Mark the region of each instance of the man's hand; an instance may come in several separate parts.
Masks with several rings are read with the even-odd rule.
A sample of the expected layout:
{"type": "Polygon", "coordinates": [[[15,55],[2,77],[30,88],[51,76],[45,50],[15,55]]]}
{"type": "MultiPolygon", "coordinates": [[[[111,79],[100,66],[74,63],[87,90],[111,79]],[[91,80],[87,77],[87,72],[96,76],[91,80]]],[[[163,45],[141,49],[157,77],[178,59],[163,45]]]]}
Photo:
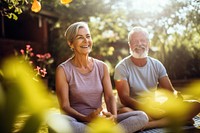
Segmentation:
{"type": "Polygon", "coordinates": [[[181,93],[182,92],[176,91],[175,94],[176,99],[182,100],[182,102],[184,98],[183,97],[181,93]]]}
{"type": "Polygon", "coordinates": [[[116,118],[117,117],[109,112],[102,111],[103,115],[104,117],[105,115],[105,119],[106,118],[114,122],[115,122],[116,118]]]}

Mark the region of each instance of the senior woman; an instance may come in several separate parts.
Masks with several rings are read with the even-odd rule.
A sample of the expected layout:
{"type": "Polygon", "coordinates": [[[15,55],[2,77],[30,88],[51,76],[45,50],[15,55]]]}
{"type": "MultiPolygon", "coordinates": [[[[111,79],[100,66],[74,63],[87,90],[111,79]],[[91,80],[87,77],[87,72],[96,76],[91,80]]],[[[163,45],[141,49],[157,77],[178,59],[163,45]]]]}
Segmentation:
{"type": "Polygon", "coordinates": [[[106,118],[117,122],[116,126],[120,125],[126,133],[132,133],[141,129],[148,123],[148,117],[144,112],[140,111],[134,111],[117,115],[117,110],[116,103],[114,95],[112,91],[112,87],[109,73],[107,65],[103,62],[99,60],[89,56],[89,55],[92,50],[93,43],[89,28],[87,22],[77,22],[70,25],[67,29],[65,33],[66,38],[69,46],[73,51],[74,55],[58,66],[56,72],[56,91],[59,103],[61,108],[65,114],[64,116],[68,119],[74,132],[77,133],[83,133],[87,127],[88,123],[91,123],[93,119],[98,118],[101,111],[106,118]],[[102,111],[102,96],[104,96],[106,107],[106,111],[102,111]]]}

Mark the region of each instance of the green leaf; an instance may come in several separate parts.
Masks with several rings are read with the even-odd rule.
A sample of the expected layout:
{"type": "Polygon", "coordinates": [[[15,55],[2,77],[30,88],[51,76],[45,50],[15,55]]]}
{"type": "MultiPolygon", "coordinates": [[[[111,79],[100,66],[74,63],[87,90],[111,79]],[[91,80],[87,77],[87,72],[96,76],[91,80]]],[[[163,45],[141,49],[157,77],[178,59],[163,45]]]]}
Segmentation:
{"type": "Polygon", "coordinates": [[[13,12],[12,14],[12,18],[15,20],[18,20],[17,14],[16,16],[13,12]]]}

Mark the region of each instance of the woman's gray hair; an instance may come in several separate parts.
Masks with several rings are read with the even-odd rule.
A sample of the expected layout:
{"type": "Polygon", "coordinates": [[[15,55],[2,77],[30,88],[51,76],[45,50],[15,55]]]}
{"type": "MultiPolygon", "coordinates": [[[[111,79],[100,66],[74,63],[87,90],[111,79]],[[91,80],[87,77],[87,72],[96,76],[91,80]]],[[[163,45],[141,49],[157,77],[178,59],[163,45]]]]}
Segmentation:
{"type": "Polygon", "coordinates": [[[82,27],[89,29],[88,24],[85,22],[76,22],[72,24],[66,29],[65,36],[67,40],[67,42],[73,43],[74,40],[78,32],[79,27],[80,28],[84,28],[82,27]]]}
{"type": "Polygon", "coordinates": [[[135,27],[134,26],[130,32],[129,31],[128,38],[128,42],[130,45],[131,37],[134,33],[141,33],[141,32],[145,34],[147,40],[149,41],[149,33],[148,32],[145,28],[138,26],[135,27]]]}

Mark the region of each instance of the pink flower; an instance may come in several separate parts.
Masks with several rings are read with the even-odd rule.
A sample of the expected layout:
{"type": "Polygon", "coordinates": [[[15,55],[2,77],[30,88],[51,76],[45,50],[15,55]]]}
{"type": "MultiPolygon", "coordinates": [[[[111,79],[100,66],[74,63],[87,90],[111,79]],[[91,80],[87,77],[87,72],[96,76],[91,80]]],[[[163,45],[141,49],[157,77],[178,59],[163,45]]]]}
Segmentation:
{"type": "Polygon", "coordinates": [[[29,49],[30,47],[30,45],[28,43],[26,46],[26,49],[29,49]]]}
{"type": "Polygon", "coordinates": [[[50,53],[46,53],[45,55],[44,53],[45,58],[47,59],[51,58],[51,54],[50,53]]]}
{"type": "Polygon", "coordinates": [[[36,70],[38,74],[40,73],[40,69],[42,69],[38,66],[33,70],[36,70]]]}
{"type": "Polygon", "coordinates": [[[20,50],[20,51],[23,56],[25,54],[23,49],[20,50]]]}
{"type": "Polygon", "coordinates": [[[42,78],[43,77],[45,77],[46,73],[47,75],[46,68],[44,68],[40,70],[42,78]]]}
{"type": "Polygon", "coordinates": [[[41,54],[37,54],[35,55],[39,58],[41,58],[41,54]]]}
{"type": "Polygon", "coordinates": [[[34,51],[33,53],[33,49],[29,43],[28,45],[27,43],[26,48],[25,50],[21,49],[20,51],[23,56],[25,62],[26,60],[30,65],[34,66],[32,65],[36,65],[36,69],[35,67],[33,70],[35,74],[35,77],[39,76],[44,77],[46,76],[47,72],[47,71],[46,67],[52,63],[53,63],[54,60],[51,58],[51,54],[50,53],[40,54],[36,54],[37,59],[35,61],[34,55],[35,57],[34,51]]]}
{"type": "Polygon", "coordinates": [[[31,51],[30,56],[33,57],[34,55],[33,51],[32,53],[31,51]]]}

